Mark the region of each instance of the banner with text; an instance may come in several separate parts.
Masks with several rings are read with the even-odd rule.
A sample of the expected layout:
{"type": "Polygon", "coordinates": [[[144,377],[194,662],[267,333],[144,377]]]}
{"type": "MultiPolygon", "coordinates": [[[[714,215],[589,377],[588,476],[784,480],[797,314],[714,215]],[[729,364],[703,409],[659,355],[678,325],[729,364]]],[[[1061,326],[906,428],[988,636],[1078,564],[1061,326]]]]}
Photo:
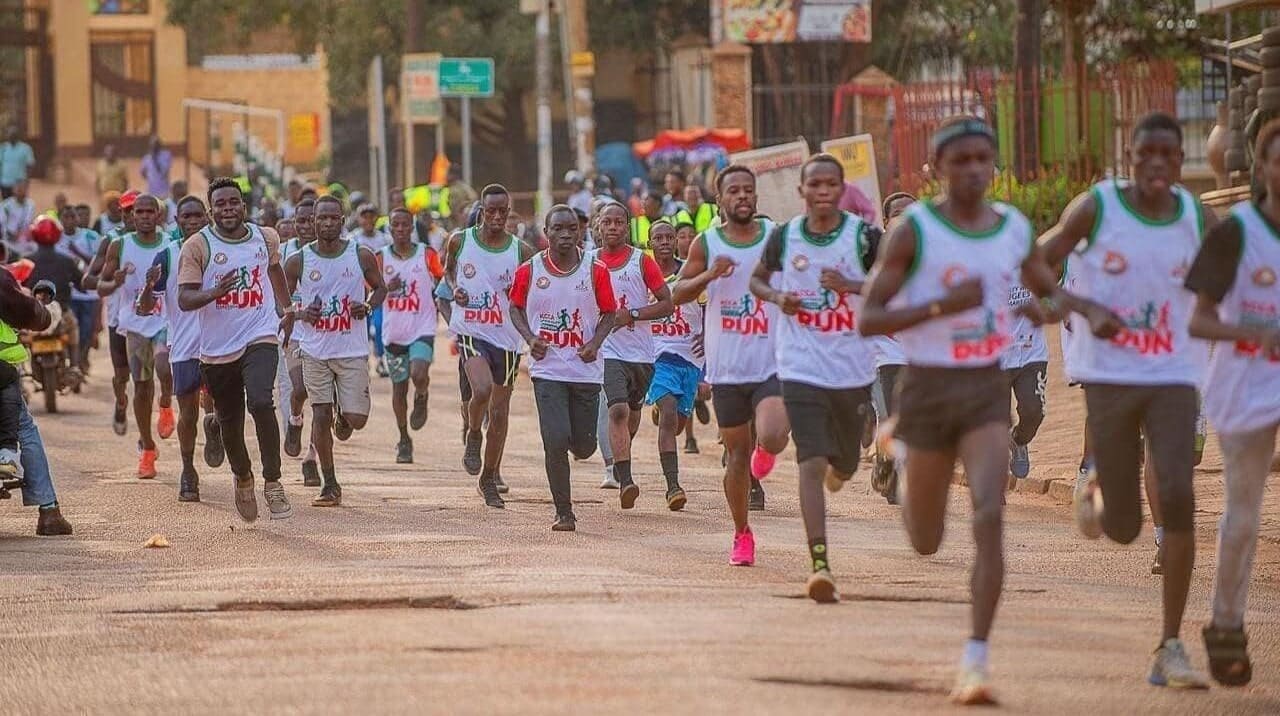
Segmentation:
{"type": "Polygon", "coordinates": [[[794,142],[730,155],[730,163],[745,165],[757,175],[758,212],[780,223],[785,222],[804,211],[804,206],[798,191],[801,167],[810,155],[808,144],[801,138],[794,142]]]}
{"type": "Polygon", "coordinates": [[[881,223],[881,193],[872,134],[864,134],[824,141],[820,150],[836,157],[843,167],[845,176],[845,194],[842,207],[860,215],[866,221],[877,224],[881,223]]]}
{"type": "Polygon", "coordinates": [[[723,0],[722,15],[725,39],[732,42],[757,44],[824,41],[871,42],[871,0],[723,0]]]}

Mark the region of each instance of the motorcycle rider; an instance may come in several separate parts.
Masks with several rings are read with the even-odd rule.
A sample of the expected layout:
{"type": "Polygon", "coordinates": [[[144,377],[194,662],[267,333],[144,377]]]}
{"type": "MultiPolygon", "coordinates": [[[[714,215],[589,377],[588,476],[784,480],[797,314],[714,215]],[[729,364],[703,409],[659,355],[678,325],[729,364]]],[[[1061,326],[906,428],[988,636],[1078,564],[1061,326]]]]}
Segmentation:
{"type": "Polygon", "coordinates": [[[32,227],[30,234],[37,246],[37,250],[28,257],[34,265],[31,274],[21,283],[25,286],[32,289],[41,282],[48,282],[54,293],[54,298],[62,317],[61,323],[55,320],[54,325],[67,336],[67,349],[70,356],[79,356],[79,332],[75,314],[69,310],[73,288],[80,288],[83,275],[76,260],[58,250],[58,245],[63,235],[62,228],[55,219],[46,216],[39,219],[32,227]]]}

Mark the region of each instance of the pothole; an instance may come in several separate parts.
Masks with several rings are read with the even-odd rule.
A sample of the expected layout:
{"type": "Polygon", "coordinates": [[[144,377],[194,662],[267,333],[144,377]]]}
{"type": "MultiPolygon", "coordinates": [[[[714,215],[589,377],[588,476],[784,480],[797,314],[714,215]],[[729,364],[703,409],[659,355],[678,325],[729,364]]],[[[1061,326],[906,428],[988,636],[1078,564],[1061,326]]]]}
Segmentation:
{"type": "Polygon", "coordinates": [[[863,691],[873,691],[895,693],[911,693],[934,694],[946,693],[939,685],[906,680],[902,681],[854,678],[842,679],[831,678],[809,679],[786,677],[757,677],[752,680],[759,683],[815,687],[839,688],[863,691]]]}
{"type": "Polygon", "coordinates": [[[472,610],[485,607],[466,602],[451,595],[421,597],[353,598],[310,599],[302,600],[242,600],[221,602],[211,607],[165,607],[154,609],[136,609],[115,611],[116,614],[212,613],[221,612],[281,612],[304,611],[346,611],[408,609],[472,610]]]}

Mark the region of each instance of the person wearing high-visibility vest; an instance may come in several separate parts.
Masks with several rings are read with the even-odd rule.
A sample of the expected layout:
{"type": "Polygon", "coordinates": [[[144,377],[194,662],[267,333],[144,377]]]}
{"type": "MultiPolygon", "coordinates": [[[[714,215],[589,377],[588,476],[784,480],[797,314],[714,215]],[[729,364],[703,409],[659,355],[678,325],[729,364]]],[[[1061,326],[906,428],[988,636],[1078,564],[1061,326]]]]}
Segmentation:
{"type": "Polygon", "coordinates": [[[449,219],[452,213],[450,203],[450,187],[430,184],[428,185],[417,185],[404,190],[404,199],[406,207],[415,214],[424,210],[436,212],[443,219],[449,219]]]}
{"type": "Polygon", "coordinates": [[[662,197],[654,193],[647,193],[643,200],[644,213],[631,219],[631,244],[641,249],[651,256],[652,252],[649,246],[649,234],[652,224],[662,218],[662,197]]]}
{"type": "Polygon", "coordinates": [[[700,187],[695,184],[690,184],[685,187],[684,194],[684,201],[688,208],[679,210],[675,215],[675,222],[686,220],[694,226],[698,234],[711,227],[716,221],[718,217],[718,208],[715,204],[705,201],[700,187]]]}

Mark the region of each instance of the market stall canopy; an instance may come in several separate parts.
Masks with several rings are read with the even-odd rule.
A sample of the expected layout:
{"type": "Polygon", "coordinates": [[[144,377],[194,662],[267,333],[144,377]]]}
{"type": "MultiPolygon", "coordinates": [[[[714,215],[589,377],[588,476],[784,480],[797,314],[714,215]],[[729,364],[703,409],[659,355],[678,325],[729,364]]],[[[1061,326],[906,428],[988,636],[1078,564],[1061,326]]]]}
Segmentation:
{"type": "Polygon", "coordinates": [[[1218,13],[1238,10],[1255,9],[1280,8],[1280,0],[1196,0],[1196,13],[1205,14],[1218,13]]]}
{"type": "Polygon", "coordinates": [[[656,151],[669,150],[691,150],[702,144],[714,144],[731,153],[751,149],[751,143],[745,131],[741,129],[725,128],[716,128],[712,129],[697,127],[685,130],[666,130],[658,134],[654,139],[635,143],[632,148],[637,156],[645,158],[656,151]]]}

